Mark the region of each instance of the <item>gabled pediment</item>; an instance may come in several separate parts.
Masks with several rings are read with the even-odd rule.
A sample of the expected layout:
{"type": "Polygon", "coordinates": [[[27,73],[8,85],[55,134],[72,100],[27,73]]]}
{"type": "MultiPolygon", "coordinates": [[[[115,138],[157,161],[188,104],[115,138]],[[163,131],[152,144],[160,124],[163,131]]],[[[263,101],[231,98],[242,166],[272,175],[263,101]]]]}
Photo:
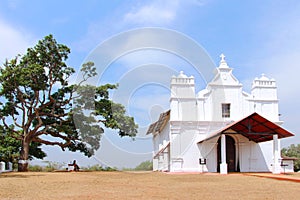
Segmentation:
{"type": "Polygon", "coordinates": [[[232,69],[230,68],[222,69],[218,68],[215,70],[217,70],[216,74],[212,81],[208,84],[211,85],[241,85],[238,80],[232,73],[232,69]]]}

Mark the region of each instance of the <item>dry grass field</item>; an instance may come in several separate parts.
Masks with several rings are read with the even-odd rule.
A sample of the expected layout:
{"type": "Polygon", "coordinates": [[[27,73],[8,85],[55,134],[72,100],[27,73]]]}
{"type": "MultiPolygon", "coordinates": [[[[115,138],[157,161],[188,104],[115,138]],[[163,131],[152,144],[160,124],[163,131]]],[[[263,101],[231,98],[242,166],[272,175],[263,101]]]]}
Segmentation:
{"type": "Polygon", "coordinates": [[[71,200],[108,199],[205,199],[300,199],[300,183],[263,178],[238,174],[221,175],[217,174],[170,174],[154,172],[55,172],[39,172],[17,173],[6,173],[0,174],[0,199],[48,199],[71,200]]]}

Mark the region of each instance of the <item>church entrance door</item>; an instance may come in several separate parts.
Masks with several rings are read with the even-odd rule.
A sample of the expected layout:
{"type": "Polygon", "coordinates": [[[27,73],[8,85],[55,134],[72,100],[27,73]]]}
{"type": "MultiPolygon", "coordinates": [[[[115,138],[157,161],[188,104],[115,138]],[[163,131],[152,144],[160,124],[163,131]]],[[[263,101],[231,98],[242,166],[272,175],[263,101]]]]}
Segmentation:
{"type": "MultiPolygon", "coordinates": [[[[226,135],[226,160],[228,171],[229,172],[235,172],[237,171],[236,164],[236,153],[235,140],[230,136],[226,135]]],[[[217,171],[220,172],[221,154],[221,139],[220,137],[218,141],[217,152],[217,171]]]]}

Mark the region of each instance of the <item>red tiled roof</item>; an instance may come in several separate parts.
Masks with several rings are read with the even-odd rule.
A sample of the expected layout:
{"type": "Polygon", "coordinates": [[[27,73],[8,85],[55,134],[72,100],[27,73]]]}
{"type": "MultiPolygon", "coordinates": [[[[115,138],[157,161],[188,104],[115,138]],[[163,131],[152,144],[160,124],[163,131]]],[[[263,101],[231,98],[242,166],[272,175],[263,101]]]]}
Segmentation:
{"type": "Polygon", "coordinates": [[[278,138],[283,138],[293,136],[295,135],[293,134],[274,123],[266,119],[260,115],[256,113],[254,113],[238,121],[232,123],[216,132],[210,136],[203,140],[202,140],[198,142],[202,142],[226,133],[235,134],[240,134],[248,138],[248,139],[257,143],[262,142],[273,140],[273,136],[274,134],[278,134],[278,138]]]}

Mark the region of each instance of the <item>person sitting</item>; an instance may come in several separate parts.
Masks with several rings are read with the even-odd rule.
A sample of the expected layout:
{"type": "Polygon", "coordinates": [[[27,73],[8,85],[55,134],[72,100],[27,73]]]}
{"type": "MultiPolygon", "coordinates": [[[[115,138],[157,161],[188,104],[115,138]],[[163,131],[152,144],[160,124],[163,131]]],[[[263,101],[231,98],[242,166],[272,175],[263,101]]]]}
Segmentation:
{"type": "Polygon", "coordinates": [[[67,165],[69,166],[73,166],[73,171],[79,171],[80,168],[77,164],[75,159],[73,162],[73,163],[67,165]]]}

